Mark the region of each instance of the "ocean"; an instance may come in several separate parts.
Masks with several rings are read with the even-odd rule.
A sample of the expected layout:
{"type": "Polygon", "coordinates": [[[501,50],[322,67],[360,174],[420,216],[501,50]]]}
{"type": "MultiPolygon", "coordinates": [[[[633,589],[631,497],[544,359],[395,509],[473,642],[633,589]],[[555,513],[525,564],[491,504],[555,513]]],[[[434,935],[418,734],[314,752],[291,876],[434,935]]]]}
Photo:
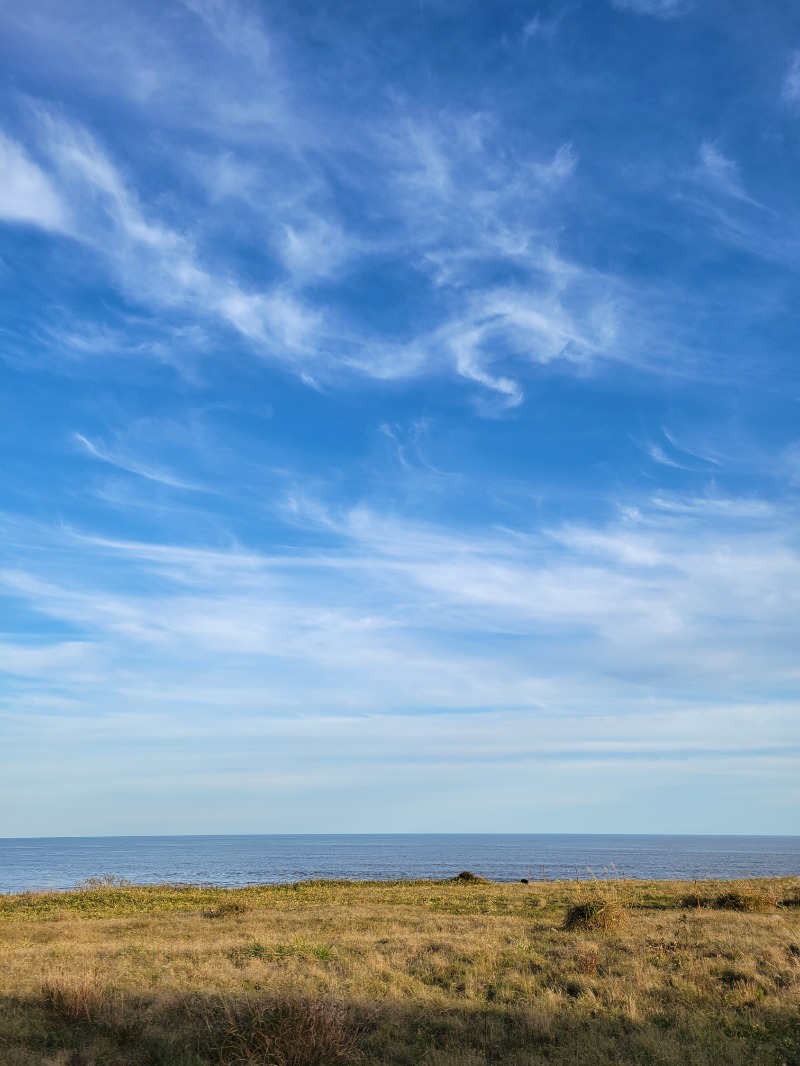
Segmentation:
{"type": "Polygon", "coordinates": [[[234,835],[0,839],[0,893],[69,888],[88,878],[110,874],[138,884],[172,882],[235,886],[326,878],[368,880],[445,879],[467,869],[495,881],[620,877],[642,879],[716,879],[800,875],[800,837],[772,836],[445,834],[359,835],[234,835]]]}

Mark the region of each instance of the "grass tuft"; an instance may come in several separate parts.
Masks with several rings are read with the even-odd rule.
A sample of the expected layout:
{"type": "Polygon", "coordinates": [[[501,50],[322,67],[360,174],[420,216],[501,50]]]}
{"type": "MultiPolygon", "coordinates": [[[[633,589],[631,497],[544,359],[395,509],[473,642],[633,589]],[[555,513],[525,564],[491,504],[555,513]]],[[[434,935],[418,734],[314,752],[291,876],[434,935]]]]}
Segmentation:
{"type": "Polygon", "coordinates": [[[252,909],[249,904],[242,900],[224,900],[216,906],[203,911],[203,916],[210,919],[216,919],[242,915],[249,913],[252,909]]]}
{"type": "Polygon", "coordinates": [[[132,887],[132,882],[124,877],[107,873],[99,876],[92,876],[76,883],[75,888],[79,891],[95,891],[101,889],[114,889],[132,887]]]}
{"type": "Polygon", "coordinates": [[[53,1014],[70,1024],[89,1023],[96,1021],[108,1006],[108,991],[99,986],[94,973],[88,971],[62,975],[54,975],[44,981],[41,988],[41,999],[45,1008],[53,1014]]]}
{"type": "Polygon", "coordinates": [[[752,913],[762,913],[773,909],[775,901],[769,894],[752,889],[735,889],[715,896],[713,903],[714,907],[718,909],[752,913]]]}
{"type": "Polygon", "coordinates": [[[347,1018],[343,1006],[323,998],[298,996],[286,999],[263,997],[236,997],[226,996],[209,1002],[195,1003],[193,1009],[198,1052],[212,1055],[218,1062],[254,1066],[329,1066],[352,1061],[356,1058],[359,1029],[347,1018]]]}
{"type": "Polygon", "coordinates": [[[626,915],[624,907],[614,900],[600,898],[576,903],[569,907],[565,916],[563,927],[566,931],[583,931],[608,930],[620,927],[624,922],[626,915]]]}

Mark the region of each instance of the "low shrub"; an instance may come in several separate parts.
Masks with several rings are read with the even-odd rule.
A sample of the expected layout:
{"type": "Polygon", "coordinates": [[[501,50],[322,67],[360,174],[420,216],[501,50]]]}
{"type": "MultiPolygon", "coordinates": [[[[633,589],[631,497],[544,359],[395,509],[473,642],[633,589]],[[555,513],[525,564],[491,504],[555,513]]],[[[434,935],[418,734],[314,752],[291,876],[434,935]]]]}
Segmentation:
{"type": "Polygon", "coordinates": [[[599,898],[574,904],[569,907],[565,916],[563,927],[566,931],[589,930],[608,930],[621,926],[626,918],[625,908],[616,900],[599,898]]]}
{"type": "Polygon", "coordinates": [[[486,884],[490,882],[487,879],[480,876],[469,870],[464,870],[451,879],[456,882],[462,882],[486,884]]]}
{"type": "Polygon", "coordinates": [[[715,908],[734,911],[755,913],[768,911],[772,909],[774,905],[773,899],[765,893],[754,889],[740,889],[725,892],[715,897],[713,904],[715,908]]]}

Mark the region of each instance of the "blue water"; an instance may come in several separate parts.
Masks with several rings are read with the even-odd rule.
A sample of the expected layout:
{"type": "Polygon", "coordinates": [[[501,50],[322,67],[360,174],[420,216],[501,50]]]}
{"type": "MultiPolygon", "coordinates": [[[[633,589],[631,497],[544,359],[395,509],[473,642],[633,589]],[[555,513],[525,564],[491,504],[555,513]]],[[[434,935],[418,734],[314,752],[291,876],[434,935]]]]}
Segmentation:
{"type": "Polygon", "coordinates": [[[185,882],[237,886],[255,883],[279,883],[313,878],[378,879],[448,878],[465,868],[496,881],[611,876],[651,879],[733,878],[800,874],[800,837],[593,835],[408,835],[304,835],[119,837],[0,839],[0,892],[15,892],[33,889],[66,889],[89,877],[110,874],[138,883],[185,882]]]}

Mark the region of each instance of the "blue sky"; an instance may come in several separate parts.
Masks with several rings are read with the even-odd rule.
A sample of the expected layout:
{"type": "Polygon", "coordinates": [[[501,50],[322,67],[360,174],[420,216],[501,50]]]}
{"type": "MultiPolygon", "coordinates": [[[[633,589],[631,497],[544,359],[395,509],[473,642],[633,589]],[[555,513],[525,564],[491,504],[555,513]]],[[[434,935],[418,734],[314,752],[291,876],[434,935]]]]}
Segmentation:
{"type": "Polygon", "coordinates": [[[2,481],[0,835],[204,832],[470,831],[797,832],[800,663],[798,260],[800,253],[800,14],[791,0],[520,0],[103,2],[0,4],[0,240],[2,481]]]}

